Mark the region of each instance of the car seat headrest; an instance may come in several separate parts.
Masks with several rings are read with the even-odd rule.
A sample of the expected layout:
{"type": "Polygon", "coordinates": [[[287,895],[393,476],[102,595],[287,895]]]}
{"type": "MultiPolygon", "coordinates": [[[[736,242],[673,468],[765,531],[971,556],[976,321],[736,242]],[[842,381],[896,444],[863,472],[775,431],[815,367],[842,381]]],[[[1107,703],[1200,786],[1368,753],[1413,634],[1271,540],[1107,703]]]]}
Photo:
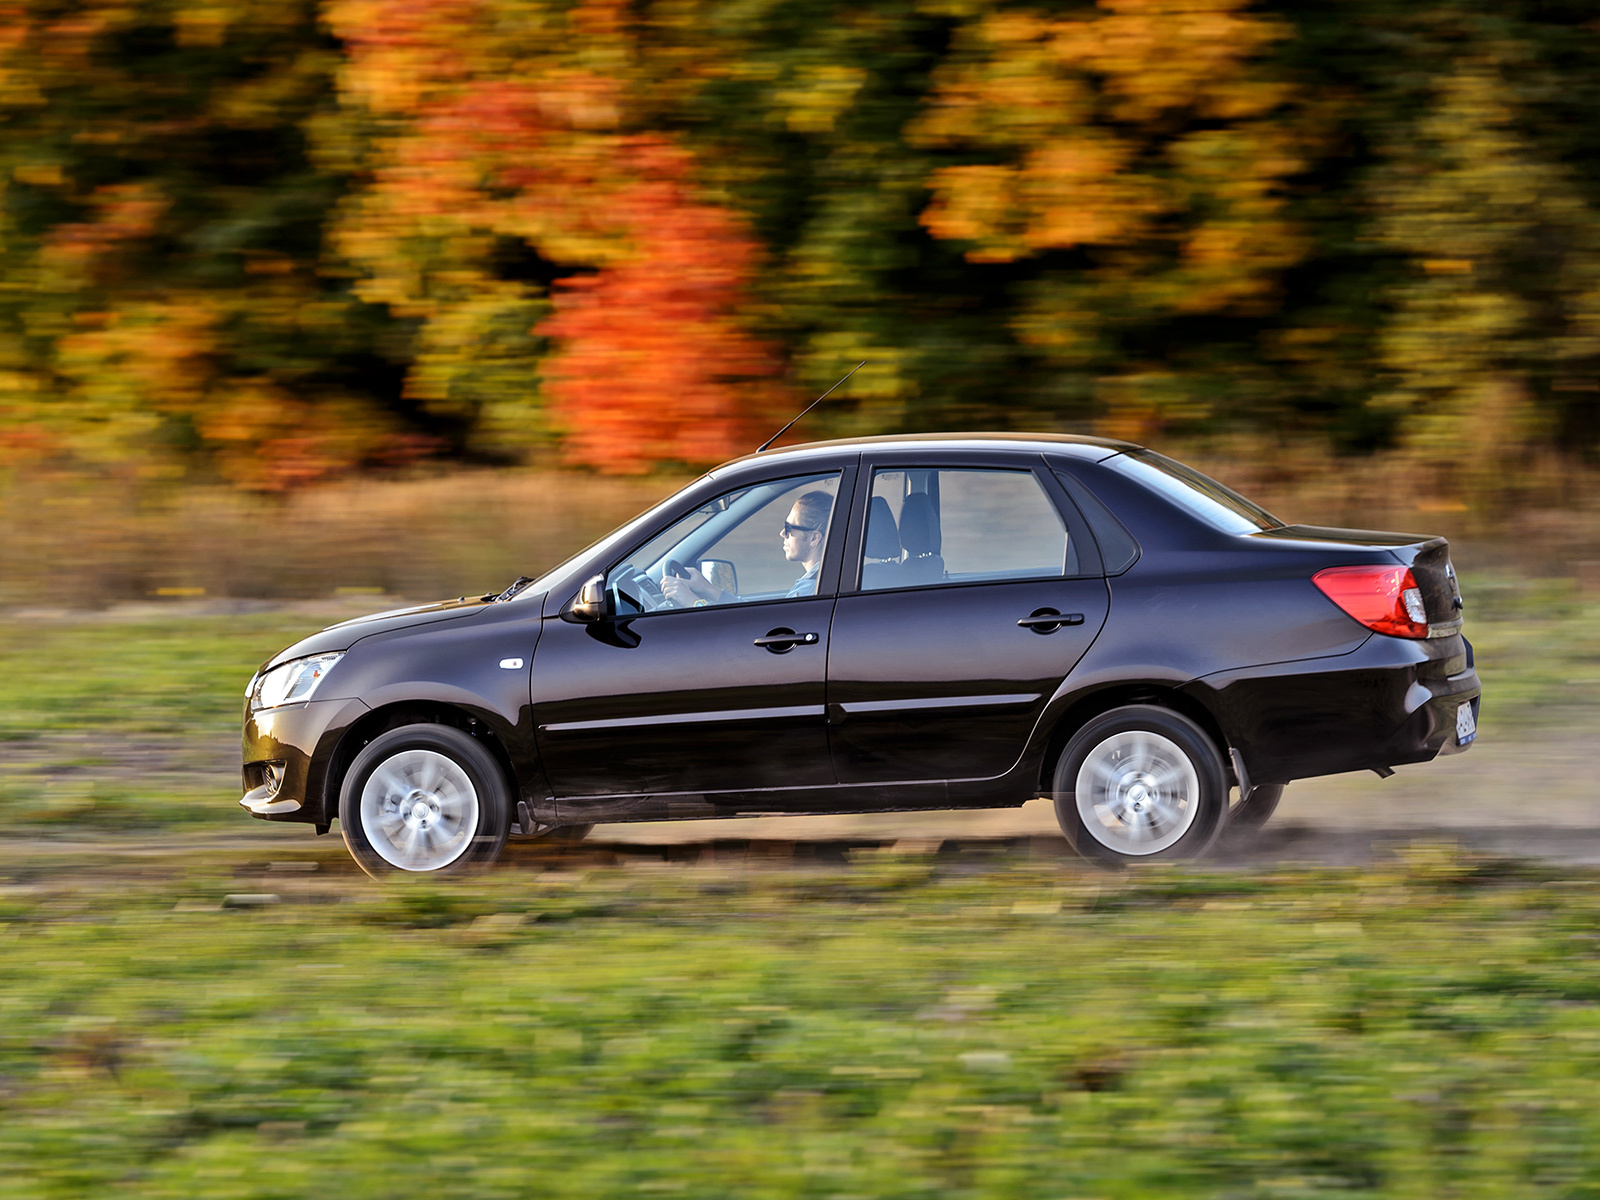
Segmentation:
{"type": "Polygon", "coordinates": [[[931,499],[926,493],[912,493],[905,497],[901,512],[899,531],[900,540],[908,555],[915,556],[941,554],[941,534],[938,516],[931,499]]]}
{"type": "Polygon", "coordinates": [[[894,517],[886,499],[881,496],[874,496],[871,501],[868,518],[865,552],[865,557],[873,559],[899,559],[901,552],[901,542],[894,517]]]}

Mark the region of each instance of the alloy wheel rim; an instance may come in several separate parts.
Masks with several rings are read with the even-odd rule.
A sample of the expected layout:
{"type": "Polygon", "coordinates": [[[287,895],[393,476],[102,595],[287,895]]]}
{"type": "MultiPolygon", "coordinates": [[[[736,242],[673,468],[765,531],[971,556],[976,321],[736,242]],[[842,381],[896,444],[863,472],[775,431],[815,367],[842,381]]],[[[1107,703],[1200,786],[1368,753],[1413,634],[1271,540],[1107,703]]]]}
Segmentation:
{"type": "Polygon", "coordinates": [[[1075,796],[1078,813],[1084,827],[1100,844],[1125,856],[1147,856],[1170,848],[1187,833],[1199,813],[1200,783],[1191,758],[1171,739],[1147,730],[1132,730],[1111,735],[1096,745],[1085,758],[1076,777],[1075,796]]]}
{"type": "Polygon", "coordinates": [[[479,822],[479,798],[471,780],[462,766],[446,755],[431,750],[410,748],[383,760],[368,778],[361,793],[360,814],[363,832],[375,852],[386,862],[400,870],[420,872],[437,871],[458,860],[470,846],[479,822]]]}

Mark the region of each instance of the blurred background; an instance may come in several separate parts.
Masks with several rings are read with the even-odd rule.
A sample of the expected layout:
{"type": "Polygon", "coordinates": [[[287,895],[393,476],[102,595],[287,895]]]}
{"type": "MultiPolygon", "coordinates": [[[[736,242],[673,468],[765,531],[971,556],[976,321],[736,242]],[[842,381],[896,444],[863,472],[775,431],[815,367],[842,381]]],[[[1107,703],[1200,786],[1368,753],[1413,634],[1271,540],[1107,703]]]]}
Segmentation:
{"type": "Polygon", "coordinates": [[[608,1196],[1006,1198],[1600,1196],[1600,790],[1600,25],[1590,0],[0,0],[0,1163],[0,1200],[12,1197],[608,1196]],[[379,887],[356,873],[338,838],[248,820],[237,807],[241,691],[257,663],[321,625],[398,603],[498,589],[559,559],[723,459],[750,451],[860,360],[867,364],[787,439],[978,428],[1097,433],[1141,441],[1204,468],[1288,520],[1448,534],[1486,693],[1474,752],[1398,773],[1296,781],[1270,827],[1199,867],[1110,875],[1068,860],[1047,801],[1016,810],[602,827],[577,847],[520,841],[492,875],[452,886],[379,887]]]}
{"type": "Polygon", "coordinates": [[[6,0],[0,20],[0,603],[93,605],[155,594],[308,598],[342,586],[429,595],[487,588],[548,563],[713,463],[751,449],[859,359],[868,364],[789,438],[980,428],[1092,432],[1144,441],[1203,465],[1289,519],[1419,527],[1543,554],[1568,575],[1596,557],[1600,383],[1600,30],[1590,5],[1559,0],[1122,0],[1030,6],[986,0],[568,3],[517,0],[6,0]]]}

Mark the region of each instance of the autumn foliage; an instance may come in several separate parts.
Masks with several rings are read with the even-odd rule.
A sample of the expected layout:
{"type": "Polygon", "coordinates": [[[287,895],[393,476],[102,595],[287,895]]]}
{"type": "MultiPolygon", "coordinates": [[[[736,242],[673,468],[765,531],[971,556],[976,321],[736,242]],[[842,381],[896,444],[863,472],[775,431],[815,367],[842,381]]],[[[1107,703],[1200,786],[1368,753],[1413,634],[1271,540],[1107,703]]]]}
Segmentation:
{"type": "MultiPolygon", "coordinates": [[[[967,151],[983,161],[937,168],[928,181],[934,198],[921,218],[934,235],[959,242],[971,262],[1007,262],[1066,250],[1083,255],[1070,273],[1052,273],[1013,321],[1016,336],[1064,365],[1086,362],[1131,306],[1140,321],[1204,314],[1267,314],[1278,302],[1282,278],[1311,248],[1289,209],[1292,179],[1304,169],[1306,130],[1290,89],[1266,53],[1289,32],[1282,22],[1250,11],[1249,0],[1103,0],[1057,17],[1024,10],[993,10],[961,29],[955,51],[937,73],[926,112],[911,128],[920,144],[967,151]]],[[[1124,351],[1098,383],[1105,430],[1137,441],[1149,438],[1164,421],[1159,390],[1140,386],[1164,365],[1124,351]]]]}
{"type": "Polygon", "coordinates": [[[639,471],[661,462],[711,463],[750,449],[759,440],[753,418],[777,414],[769,382],[779,369],[775,353],[740,327],[740,307],[759,262],[759,250],[729,211],[695,201],[688,193],[685,155],[653,139],[643,139],[621,151],[636,178],[620,190],[607,206],[630,253],[597,273],[558,280],[553,291],[554,314],[537,328],[558,347],[545,361],[547,389],[568,432],[567,451],[574,460],[614,470],[639,471]]]}
{"type": "Polygon", "coordinates": [[[868,364],[805,428],[806,435],[981,426],[1092,429],[1145,440],[1177,435],[1320,443],[1341,454],[1391,448],[1477,488],[1546,446],[1592,454],[1600,443],[1600,137],[1590,77],[1600,29],[1576,0],[1360,0],[1331,9],[1242,0],[930,0],[754,6],[692,0],[0,0],[0,465],[113,472],[144,480],[219,480],[273,492],[357,470],[443,458],[567,462],[619,473],[708,464],[751,447],[859,359],[868,364]]]}
{"type": "Polygon", "coordinates": [[[752,418],[765,412],[779,364],[774,351],[741,326],[741,310],[761,261],[760,250],[737,214],[697,195],[693,156],[664,133],[634,132],[627,80],[597,72],[594,63],[624,63],[636,53],[617,0],[592,0],[566,13],[551,6],[529,36],[517,19],[528,7],[462,0],[414,0],[399,4],[353,0],[330,10],[350,56],[342,81],[350,101],[365,104],[391,128],[377,139],[375,181],[357,194],[337,232],[343,248],[371,274],[358,291],[429,323],[457,327],[456,336],[431,343],[411,386],[424,401],[449,403],[449,378],[474,369],[473,361],[448,362],[475,339],[460,334],[497,312],[485,296],[525,311],[533,296],[524,284],[492,279],[490,257],[497,245],[516,242],[558,272],[549,291],[551,313],[532,328],[551,344],[539,361],[542,384],[570,460],[614,471],[638,472],[664,462],[715,462],[751,445],[752,418]]]}

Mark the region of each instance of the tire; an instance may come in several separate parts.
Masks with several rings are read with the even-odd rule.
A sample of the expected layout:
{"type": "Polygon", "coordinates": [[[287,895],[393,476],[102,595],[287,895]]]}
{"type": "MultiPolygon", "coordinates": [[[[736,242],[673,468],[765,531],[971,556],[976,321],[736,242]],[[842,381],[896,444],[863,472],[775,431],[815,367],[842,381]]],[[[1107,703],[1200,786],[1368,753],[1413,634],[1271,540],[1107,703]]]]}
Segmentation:
{"type": "Polygon", "coordinates": [[[1233,805],[1229,812],[1228,823],[1230,827],[1251,830],[1258,829],[1265,825],[1277,808],[1284,790],[1284,783],[1255,785],[1247,798],[1233,805]]]}
{"type": "Polygon", "coordinates": [[[505,845],[510,826],[510,793],[500,767],[486,748],[462,731],[444,725],[418,724],[390,729],[363,748],[344,777],[338,811],[343,839],[357,863],[369,876],[460,874],[496,861],[505,845]]]}
{"type": "Polygon", "coordinates": [[[1210,848],[1227,822],[1228,786],[1221,753],[1203,729],[1184,715],[1154,705],[1131,705],[1106,712],[1085,724],[1068,742],[1057,762],[1051,791],[1059,824],[1072,847],[1085,858],[1109,865],[1127,865],[1195,858],[1210,848]]]}

